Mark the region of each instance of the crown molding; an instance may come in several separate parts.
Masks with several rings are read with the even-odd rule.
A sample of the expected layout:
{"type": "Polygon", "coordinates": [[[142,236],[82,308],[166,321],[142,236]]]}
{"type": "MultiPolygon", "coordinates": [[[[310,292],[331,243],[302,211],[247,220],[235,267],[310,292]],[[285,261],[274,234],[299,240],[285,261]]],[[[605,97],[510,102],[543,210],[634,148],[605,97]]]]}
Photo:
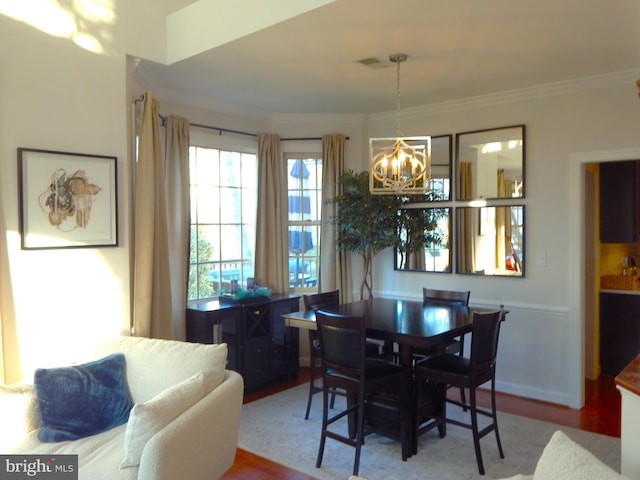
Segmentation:
{"type": "Polygon", "coordinates": [[[329,123],[347,125],[363,125],[368,117],[364,114],[292,114],[274,113],[271,118],[273,123],[282,124],[298,124],[302,123],[307,124],[316,124],[323,125],[329,123]]]}
{"type": "MultiPolygon", "coordinates": [[[[576,93],[625,84],[631,84],[635,87],[636,81],[640,76],[640,69],[635,69],[565,81],[546,84],[460,99],[417,107],[410,107],[402,110],[402,118],[414,118],[488,107],[496,105],[576,93]]],[[[387,123],[396,118],[397,112],[392,111],[369,115],[369,124],[387,123]]]]}
{"type": "Polygon", "coordinates": [[[173,103],[196,109],[202,110],[213,111],[217,113],[241,117],[248,117],[265,121],[270,121],[272,117],[271,113],[262,110],[221,101],[182,91],[162,87],[146,70],[139,60],[132,59],[131,64],[131,73],[134,79],[146,90],[151,90],[156,98],[160,99],[166,102],[173,103]]]}

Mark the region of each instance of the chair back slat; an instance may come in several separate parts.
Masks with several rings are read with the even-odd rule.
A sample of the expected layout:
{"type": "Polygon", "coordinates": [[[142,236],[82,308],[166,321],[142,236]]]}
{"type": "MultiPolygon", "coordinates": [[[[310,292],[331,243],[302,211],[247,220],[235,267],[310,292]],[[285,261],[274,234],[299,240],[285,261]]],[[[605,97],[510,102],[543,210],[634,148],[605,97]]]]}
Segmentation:
{"type": "Polygon", "coordinates": [[[482,370],[489,368],[495,365],[496,360],[500,325],[503,318],[503,312],[500,308],[499,310],[487,312],[474,312],[471,346],[471,356],[472,368],[482,370]]]}
{"type": "Polygon", "coordinates": [[[467,306],[469,301],[470,291],[459,291],[445,290],[431,289],[425,287],[423,290],[423,299],[424,303],[438,303],[457,304],[467,306]]]}

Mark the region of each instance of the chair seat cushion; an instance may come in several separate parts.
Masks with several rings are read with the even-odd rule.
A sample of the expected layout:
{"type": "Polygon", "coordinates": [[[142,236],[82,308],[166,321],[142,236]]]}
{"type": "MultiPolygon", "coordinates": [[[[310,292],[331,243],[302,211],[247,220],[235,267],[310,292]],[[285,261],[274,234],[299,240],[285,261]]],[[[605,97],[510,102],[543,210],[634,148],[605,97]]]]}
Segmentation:
{"type": "Polygon", "coordinates": [[[471,372],[471,367],[469,359],[452,353],[445,353],[431,356],[416,363],[415,368],[423,372],[430,371],[442,371],[448,373],[459,375],[467,375],[471,372]]]}

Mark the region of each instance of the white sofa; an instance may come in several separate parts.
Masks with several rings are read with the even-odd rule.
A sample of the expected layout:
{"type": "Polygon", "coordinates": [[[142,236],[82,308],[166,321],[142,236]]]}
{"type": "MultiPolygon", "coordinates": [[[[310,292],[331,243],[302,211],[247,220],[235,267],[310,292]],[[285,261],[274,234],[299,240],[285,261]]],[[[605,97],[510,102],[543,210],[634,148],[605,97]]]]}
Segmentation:
{"type": "Polygon", "coordinates": [[[38,438],[39,412],[34,386],[25,384],[0,386],[0,453],[33,454],[78,454],[80,480],[173,480],[177,479],[208,480],[219,478],[232,466],[235,457],[243,395],[243,378],[237,373],[226,369],[227,344],[211,345],[130,337],[119,337],[102,341],[92,349],[91,358],[98,359],[117,352],[124,353],[126,380],[131,400],[134,404],[127,422],[107,431],[79,439],[50,443],[41,442],[38,438]],[[183,388],[184,384],[194,385],[195,380],[200,392],[195,403],[182,409],[185,404],[180,396],[191,388],[183,388]],[[122,467],[123,459],[138,447],[139,465],[122,467]]]}
{"type": "Polygon", "coordinates": [[[590,452],[575,442],[562,431],[558,430],[554,434],[544,449],[533,474],[519,474],[504,480],[628,480],[627,478],[619,474],[597,458],[590,452]]]}

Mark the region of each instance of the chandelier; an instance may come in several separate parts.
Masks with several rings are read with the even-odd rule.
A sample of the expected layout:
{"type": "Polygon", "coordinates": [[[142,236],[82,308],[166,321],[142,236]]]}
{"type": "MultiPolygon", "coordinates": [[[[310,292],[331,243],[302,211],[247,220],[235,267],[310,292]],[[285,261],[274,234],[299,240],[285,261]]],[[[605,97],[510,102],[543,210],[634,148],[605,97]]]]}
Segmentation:
{"type": "Polygon", "coordinates": [[[400,63],[407,60],[407,54],[398,53],[390,55],[389,60],[397,65],[396,84],[397,89],[396,102],[396,137],[370,138],[370,155],[371,159],[370,178],[370,193],[375,194],[423,194],[429,190],[429,185],[431,165],[431,136],[407,137],[402,137],[400,133],[400,63]]]}

